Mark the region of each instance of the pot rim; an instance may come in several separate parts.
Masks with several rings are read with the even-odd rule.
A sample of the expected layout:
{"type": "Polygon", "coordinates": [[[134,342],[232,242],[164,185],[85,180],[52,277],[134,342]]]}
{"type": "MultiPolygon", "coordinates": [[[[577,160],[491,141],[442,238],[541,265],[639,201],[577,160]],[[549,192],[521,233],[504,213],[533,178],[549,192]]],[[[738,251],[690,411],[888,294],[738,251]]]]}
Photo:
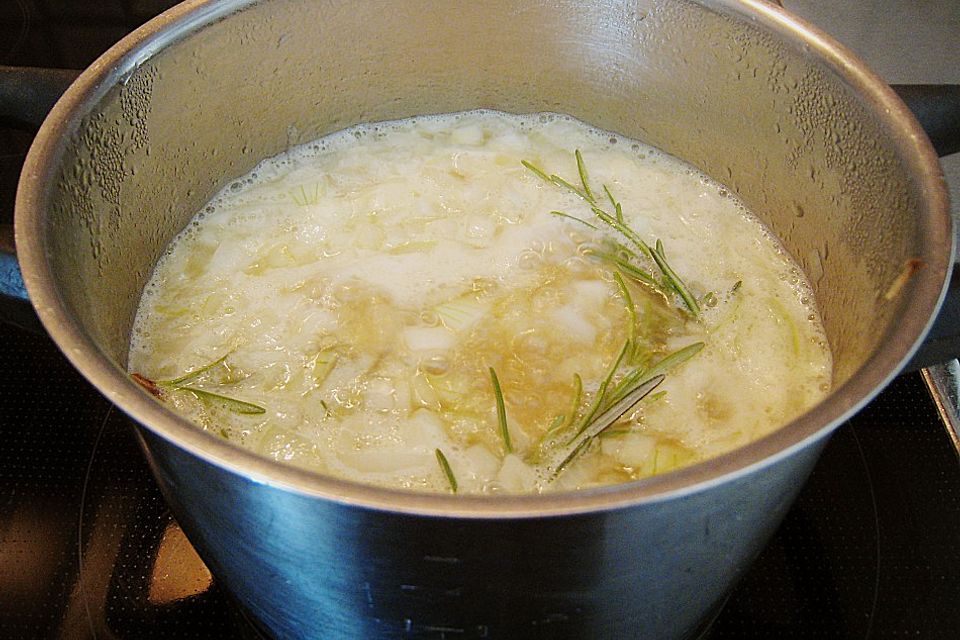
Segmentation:
{"type": "Polygon", "coordinates": [[[529,495],[487,496],[423,493],[376,487],[330,477],[268,459],[201,430],[171,411],[133,382],[123,369],[106,356],[73,318],[56,288],[43,239],[45,216],[43,205],[53,186],[64,145],[85,113],[115,84],[161,50],[204,25],[224,19],[259,0],[188,0],[156,17],[117,43],[81,74],[56,105],[38,133],[25,162],[16,198],[16,239],[24,280],[32,301],[44,326],[72,364],[113,403],[140,425],[193,455],[260,484],[358,507],[402,513],[454,518],[518,518],[559,516],[664,501],[732,481],[817,443],[870,401],[906,364],[931,326],[945,294],[955,251],[947,192],[937,156],[912,115],[890,88],[852,54],[822,31],[764,0],[694,0],[711,10],[754,23],[817,58],[863,97],[866,107],[883,114],[899,152],[925,194],[922,224],[926,263],[904,303],[914,310],[891,332],[887,347],[876,351],[857,372],[818,405],[786,425],[746,446],[676,471],[628,483],[579,491],[529,495]]]}

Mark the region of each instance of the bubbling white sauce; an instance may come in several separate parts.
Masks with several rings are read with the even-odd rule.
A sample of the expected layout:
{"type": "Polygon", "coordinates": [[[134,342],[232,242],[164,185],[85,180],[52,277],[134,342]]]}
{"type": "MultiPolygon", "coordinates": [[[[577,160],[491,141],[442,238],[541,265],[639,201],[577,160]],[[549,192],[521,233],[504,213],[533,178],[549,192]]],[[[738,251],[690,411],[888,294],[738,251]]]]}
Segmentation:
{"type": "Polygon", "coordinates": [[[222,191],[172,243],[145,289],[133,331],[129,370],[162,382],[163,397],[200,426],[271,458],[343,478],[399,488],[449,492],[451,483],[437,459],[442,451],[461,493],[535,492],[621,482],[663,472],[731,450],[778,428],[816,403],[830,387],[831,357],[809,286],[778,242],[723,186],[653,148],[558,115],[519,116],[480,111],[358,126],[268,160],[222,191]],[[548,469],[552,445],[572,439],[627,338],[631,348],[608,386],[684,347],[702,341],[702,351],[669,371],[662,384],[555,476],[548,469]],[[669,286],[638,283],[606,257],[620,243],[639,254],[635,262],[661,279],[650,257],[600,220],[580,197],[535,175],[521,160],[580,184],[573,149],[580,149],[599,205],[615,212],[601,184],[622,204],[623,221],[649,246],[661,239],[668,262],[702,306],[694,315],[669,286]],[[263,413],[239,413],[237,404],[180,388],[170,380],[204,369],[183,385],[263,407],[263,413]],[[490,369],[500,381],[511,443],[509,452],[499,422],[490,369]]]}

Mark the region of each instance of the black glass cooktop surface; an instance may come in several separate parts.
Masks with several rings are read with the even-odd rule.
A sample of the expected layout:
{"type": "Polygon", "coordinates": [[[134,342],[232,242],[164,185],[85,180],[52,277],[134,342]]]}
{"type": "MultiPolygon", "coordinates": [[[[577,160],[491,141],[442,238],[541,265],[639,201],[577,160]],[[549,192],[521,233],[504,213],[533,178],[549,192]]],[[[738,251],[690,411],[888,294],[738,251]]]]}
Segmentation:
{"type": "MultiPolygon", "coordinates": [[[[254,638],[258,636],[193,551],[167,509],[139,451],[130,422],[82,379],[45,337],[0,324],[0,639],[254,638]]],[[[919,374],[899,377],[882,395],[835,435],[787,519],[738,585],[705,638],[960,638],[960,462],[919,374]]],[[[135,26],[173,3],[168,0],[55,1],[16,0],[0,3],[0,63],[81,68],[135,26]]],[[[31,135],[0,124],[0,222],[10,222],[16,178],[31,135]]]]}

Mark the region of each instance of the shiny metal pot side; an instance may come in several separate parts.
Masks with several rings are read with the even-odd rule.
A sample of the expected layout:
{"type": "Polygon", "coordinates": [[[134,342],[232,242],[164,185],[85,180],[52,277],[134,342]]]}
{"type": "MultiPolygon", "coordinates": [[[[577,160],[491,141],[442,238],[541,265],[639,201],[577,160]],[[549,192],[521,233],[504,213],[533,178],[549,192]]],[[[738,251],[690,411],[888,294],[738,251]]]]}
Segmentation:
{"type": "Polygon", "coordinates": [[[79,77],[47,118],[26,161],[17,201],[17,245],[28,291],[47,330],[76,367],[139,425],[140,440],[174,513],[210,568],[266,630],[279,637],[610,637],[681,638],[696,633],[778,524],[815,462],[830,432],[881,390],[918,346],[941,301],[953,256],[951,221],[940,166],[922,132],[891,90],[839,45],[768,3],[757,0],[495,1],[480,3],[409,1],[234,0],[184,2],[124,39],[79,77]],[[362,486],[279,465],[196,429],[137,387],[124,371],[131,324],[142,287],[167,243],[212,195],[267,156],[355,123],[479,107],[516,112],[560,111],[654,145],[697,166],[735,191],[776,232],[813,282],[835,358],[835,390],[819,406],[766,438],[719,458],[645,481],[571,494],[494,498],[414,494],[362,486]]]}

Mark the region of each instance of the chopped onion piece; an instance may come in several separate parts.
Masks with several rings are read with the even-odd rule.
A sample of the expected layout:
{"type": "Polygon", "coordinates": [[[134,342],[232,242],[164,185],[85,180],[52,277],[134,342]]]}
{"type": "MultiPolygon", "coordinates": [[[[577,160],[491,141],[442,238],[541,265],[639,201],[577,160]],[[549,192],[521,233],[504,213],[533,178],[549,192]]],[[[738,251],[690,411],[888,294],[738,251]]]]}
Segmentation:
{"type": "Polygon", "coordinates": [[[456,343],[455,336],[445,329],[441,327],[408,327],[403,330],[404,343],[412,351],[445,351],[451,348],[456,343]]]}

